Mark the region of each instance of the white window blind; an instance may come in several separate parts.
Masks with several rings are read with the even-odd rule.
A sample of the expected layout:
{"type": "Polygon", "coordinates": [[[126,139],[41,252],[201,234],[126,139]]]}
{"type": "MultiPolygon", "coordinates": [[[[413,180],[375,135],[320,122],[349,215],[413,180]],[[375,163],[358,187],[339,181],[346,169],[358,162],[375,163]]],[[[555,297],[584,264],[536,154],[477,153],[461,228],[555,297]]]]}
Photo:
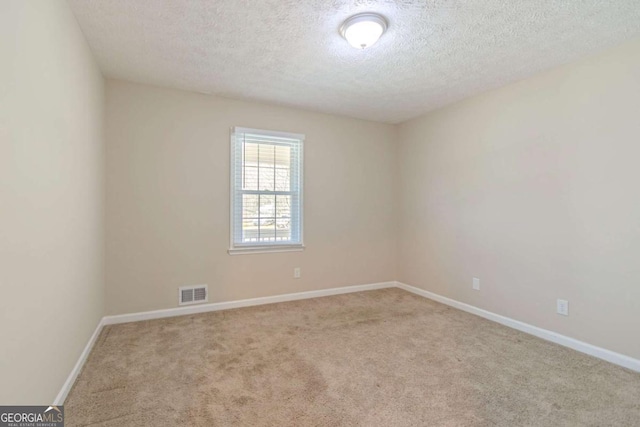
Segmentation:
{"type": "Polygon", "coordinates": [[[303,147],[304,135],[234,127],[231,136],[231,241],[229,253],[257,252],[276,250],[299,250],[303,248],[302,231],[302,209],[303,147]]]}

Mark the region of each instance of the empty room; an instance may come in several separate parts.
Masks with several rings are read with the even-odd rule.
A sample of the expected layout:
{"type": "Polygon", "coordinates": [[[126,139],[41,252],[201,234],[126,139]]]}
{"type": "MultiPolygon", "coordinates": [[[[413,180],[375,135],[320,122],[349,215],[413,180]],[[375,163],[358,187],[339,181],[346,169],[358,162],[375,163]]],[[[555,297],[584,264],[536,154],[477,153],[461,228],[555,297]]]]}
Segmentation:
{"type": "Polygon", "coordinates": [[[0,426],[640,426],[640,0],[414,0],[0,0],[0,426]]]}

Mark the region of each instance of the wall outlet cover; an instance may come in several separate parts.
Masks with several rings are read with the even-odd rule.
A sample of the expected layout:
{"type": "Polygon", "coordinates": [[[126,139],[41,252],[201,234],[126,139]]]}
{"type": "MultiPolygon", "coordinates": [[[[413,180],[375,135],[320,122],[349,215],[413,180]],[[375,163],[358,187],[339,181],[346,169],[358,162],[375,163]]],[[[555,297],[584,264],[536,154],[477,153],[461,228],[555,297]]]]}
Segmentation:
{"type": "Polygon", "coordinates": [[[569,302],[566,300],[558,299],[557,302],[557,313],[566,316],[570,315],[569,314],[569,302]]]}

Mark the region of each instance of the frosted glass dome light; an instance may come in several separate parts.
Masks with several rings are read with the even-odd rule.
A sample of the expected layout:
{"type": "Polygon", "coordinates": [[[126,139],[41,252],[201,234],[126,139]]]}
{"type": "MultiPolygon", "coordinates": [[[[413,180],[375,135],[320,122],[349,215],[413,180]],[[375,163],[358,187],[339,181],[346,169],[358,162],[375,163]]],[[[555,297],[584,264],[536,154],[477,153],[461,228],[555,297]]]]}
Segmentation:
{"type": "Polygon", "coordinates": [[[377,41],[386,30],[388,26],[387,20],[381,15],[373,13],[361,13],[348,18],[341,27],[340,32],[345,39],[354,47],[360,49],[364,49],[369,47],[376,43],[377,41]]]}

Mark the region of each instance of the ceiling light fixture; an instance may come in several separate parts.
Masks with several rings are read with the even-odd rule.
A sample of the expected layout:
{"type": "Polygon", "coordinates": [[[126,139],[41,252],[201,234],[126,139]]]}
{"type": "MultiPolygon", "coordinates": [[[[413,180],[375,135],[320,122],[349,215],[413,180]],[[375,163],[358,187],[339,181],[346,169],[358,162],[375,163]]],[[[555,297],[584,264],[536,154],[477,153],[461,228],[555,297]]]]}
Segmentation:
{"type": "Polygon", "coordinates": [[[388,26],[387,20],[381,15],[374,13],[360,13],[348,18],[343,24],[340,29],[341,34],[354,48],[364,49],[369,47],[376,43],[379,38],[386,30],[388,26]]]}

